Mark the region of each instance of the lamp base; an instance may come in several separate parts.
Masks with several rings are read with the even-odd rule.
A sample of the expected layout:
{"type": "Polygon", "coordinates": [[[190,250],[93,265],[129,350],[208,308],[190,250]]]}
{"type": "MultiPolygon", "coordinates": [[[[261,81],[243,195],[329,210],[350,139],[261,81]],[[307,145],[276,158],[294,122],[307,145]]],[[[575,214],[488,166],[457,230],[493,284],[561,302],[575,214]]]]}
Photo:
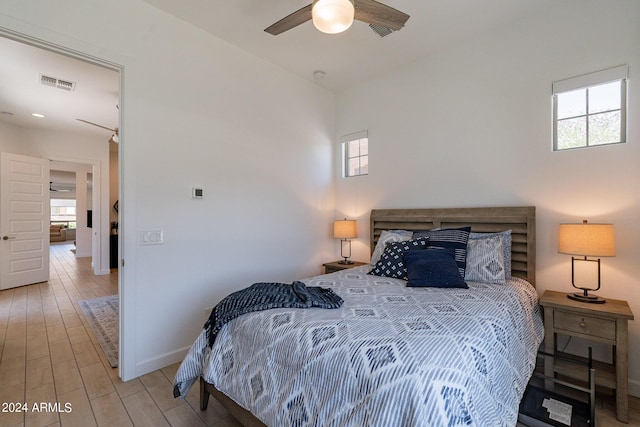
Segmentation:
{"type": "Polygon", "coordinates": [[[606,302],[606,300],[600,297],[593,295],[586,295],[586,291],[585,294],[579,293],[568,294],[567,297],[570,299],[582,302],[589,303],[594,303],[601,304],[606,302]]]}
{"type": "Polygon", "coordinates": [[[355,263],[354,262],[346,258],[343,260],[338,261],[339,264],[343,264],[347,265],[355,263]]]}

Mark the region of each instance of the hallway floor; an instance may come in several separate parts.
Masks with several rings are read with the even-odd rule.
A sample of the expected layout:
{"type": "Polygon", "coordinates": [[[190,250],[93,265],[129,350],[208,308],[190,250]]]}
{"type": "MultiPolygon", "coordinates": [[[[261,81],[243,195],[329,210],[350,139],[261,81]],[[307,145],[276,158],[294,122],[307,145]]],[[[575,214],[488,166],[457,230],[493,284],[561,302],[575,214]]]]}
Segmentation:
{"type": "Polygon", "coordinates": [[[0,413],[0,426],[110,426],[204,426],[227,427],[240,425],[212,398],[207,411],[201,412],[198,408],[198,387],[194,387],[185,401],[173,398],[171,381],[179,365],[173,365],[124,383],[118,378],[118,369],[112,369],[76,301],[118,293],[118,275],[116,269],[109,275],[93,276],[90,258],[74,258],[72,241],[51,245],[50,278],[48,282],[0,291],[0,404],[6,404],[9,411],[0,413]],[[47,406],[42,412],[34,411],[33,404],[47,406]],[[27,404],[26,411],[20,411],[24,406],[7,406],[16,403],[27,404]]]}

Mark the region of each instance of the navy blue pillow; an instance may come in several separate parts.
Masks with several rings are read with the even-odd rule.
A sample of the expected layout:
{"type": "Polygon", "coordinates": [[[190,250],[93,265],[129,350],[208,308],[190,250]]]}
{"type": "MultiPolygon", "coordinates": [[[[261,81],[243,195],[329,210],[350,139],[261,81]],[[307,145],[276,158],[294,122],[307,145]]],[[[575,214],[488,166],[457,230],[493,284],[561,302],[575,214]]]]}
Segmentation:
{"type": "Polygon", "coordinates": [[[412,250],[405,252],[404,259],[406,264],[408,281],[406,287],[413,287],[461,288],[469,288],[464,280],[460,275],[458,266],[455,260],[455,255],[454,250],[430,247],[424,250],[412,250]]]}
{"type": "Polygon", "coordinates": [[[455,254],[455,260],[458,266],[459,273],[463,279],[465,277],[467,250],[467,244],[469,236],[472,227],[464,227],[460,228],[454,228],[414,232],[413,239],[424,237],[429,237],[429,247],[436,247],[448,249],[453,249],[455,254]]]}
{"type": "Polygon", "coordinates": [[[373,268],[368,274],[379,276],[397,278],[406,280],[406,274],[407,272],[404,260],[404,253],[411,250],[426,249],[428,244],[428,237],[399,242],[390,242],[386,244],[384,252],[373,268]]]}

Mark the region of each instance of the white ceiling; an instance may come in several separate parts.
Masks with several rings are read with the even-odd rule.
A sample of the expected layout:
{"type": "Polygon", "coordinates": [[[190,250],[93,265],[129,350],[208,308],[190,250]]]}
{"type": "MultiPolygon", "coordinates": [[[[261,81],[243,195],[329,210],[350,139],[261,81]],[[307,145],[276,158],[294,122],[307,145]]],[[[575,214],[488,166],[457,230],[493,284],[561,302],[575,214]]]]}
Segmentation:
{"type": "Polygon", "coordinates": [[[119,96],[119,72],[111,70],[56,53],[5,38],[0,37],[0,51],[3,59],[0,69],[0,121],[23,127],[100,135],[108,142],[113,132],[75,120],[82,119],[113,129],[118,128],[119,114],[117,107],[119,96]],[[70,91],[40,84],[40,74],[77,83],[74,90],[70,91]],[[34,118],[31,113],[43,113],[46,118],[34,118]]]}
{"type": "Polygon", "coordinates": [[[264,29],[289,14],[309,4],[310,0],[155,0],[144,0],[149,3],[226,41],[332,91],[339,91],[371,78],[422,58],[433,52],[557,4],[557,0],[382,0],[383,3],[409,14],[410,18],[404,28],[383,38],[374,33],[367,24],[357,21],[346,32],[336,35],[327,35],[316,30],[310,21],[277,36],[266,33],[264,29]],[[313,72],[320,69],[327,75],[321,80],[314,80],[313,72]]]}
{"type": "MultiPolygon", "coordinates": [[[[117,107],[119,96],[119,73],[105,68],[56,53],[5,38],[0,37],[0,50],[3,60],[0,69],[0,121],[22,127],[95,135],[101,137],[106,143],[114,132],[77,121],[78,118],[90,121],[112,129],[118,127],[119,114],[117,107]],[[40,74],[77,83],[73,91],[69,91],[40,84],[40,74]],[[46,118],[34,118],[31,113],[43,113],[46,118]]],[[[75,173],[52,170],[50,174],[53,189],[75,192],[75,173]]],[[[57,196],[72,196],[72,193],[61,193],[57,196]]]]}
{"type": "MultiPolygon", "coordinates": [[[[411,15],[404,28],[383,38],[374,33],[367,24],[357,21],[343,34],[329,35],[318,32],[310,21],[275,37],[262,30],[285,16],[308,4],[309,0],[172,0],[144,0],[148,3],[289,71],[332,91],[337,92],[427,56],[432,53],[503,25],[513,25],[519,19],[553,6],[557,0],[384,0],[386,4],[411,15]],[[315,70],[322,70],[326,75],[321,81],[312,77],[315,70]]],[[[82,119],[113,129],[118,126],[119,73],[90,63],[0,37],[0,51],[2,59],[0,70],[0,121],[30,128],[60,130],[101,135],[108,140],[113,132],[76,121],[82,119]],[[39,73],[77,83],[71,92],[39,84],[39,73]],[[30,115],[35,112],[45,114],[47,118],[37,119],[30,115]]]]}

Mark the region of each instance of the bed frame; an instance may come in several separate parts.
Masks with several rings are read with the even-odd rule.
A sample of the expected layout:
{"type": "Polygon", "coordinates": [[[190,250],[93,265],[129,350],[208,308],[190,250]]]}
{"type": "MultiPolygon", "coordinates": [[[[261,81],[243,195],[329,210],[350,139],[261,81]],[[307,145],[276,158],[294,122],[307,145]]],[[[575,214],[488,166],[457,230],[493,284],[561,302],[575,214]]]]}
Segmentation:
{"type": "MultiPolygon", "coordinates": [[[[371,211],[370,222],[371,227],[370,240],[372,253],[383,230],[394,230],[398,229],[416,231],[423,231],[439,227],[448,228],[471,226],[472,232],[496,232],[512,229],[512,275],[525,279],[535,287],[535,263],[536,255],[535,238],[536,234],[535,227],[536,223],[534,206],[517,207],[441,208],[429,209],[375,209],[371,211]]],[[[224,407],[243,425],[247,427],[265,427],[265,425],[248,411],[200,377],[200,407],[203,411],[207,409],[210,394],[224,407]]]]}

